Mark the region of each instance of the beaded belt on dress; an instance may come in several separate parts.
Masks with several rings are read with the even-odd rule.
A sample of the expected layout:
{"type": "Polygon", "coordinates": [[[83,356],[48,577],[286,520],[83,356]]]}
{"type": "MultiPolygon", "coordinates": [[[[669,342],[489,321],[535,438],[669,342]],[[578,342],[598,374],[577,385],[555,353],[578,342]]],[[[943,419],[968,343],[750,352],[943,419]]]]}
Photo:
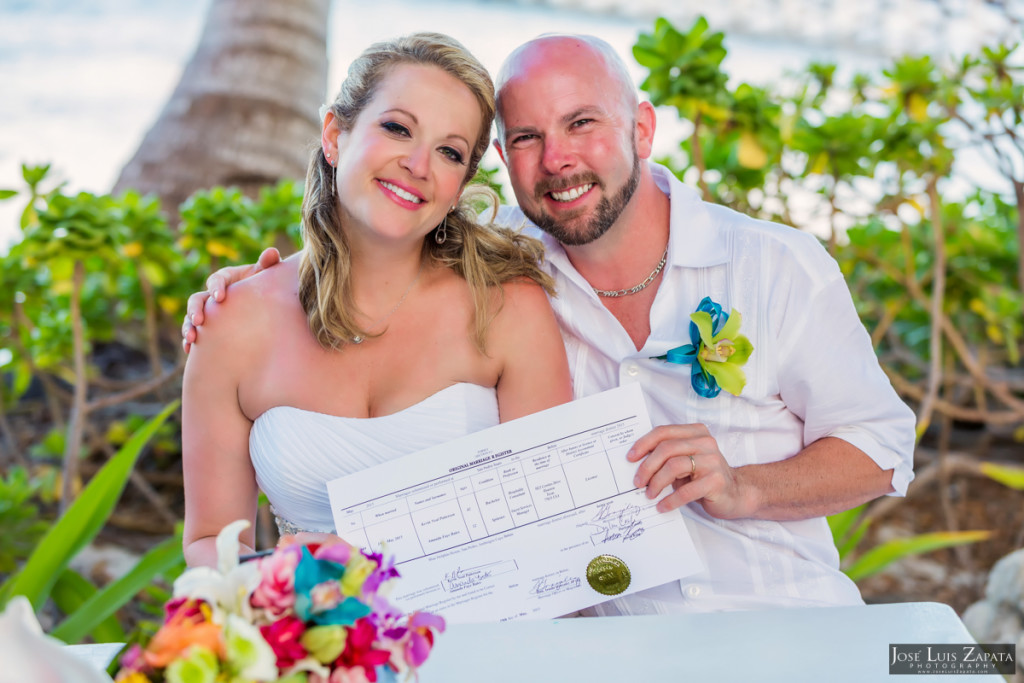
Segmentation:
{"type": "Polygon", "coordinates": [[[278,515],[271,505],[271,510],[274,515],[274,519],[277,526],[278,531],[280,535],[293,535],[302,532],[327,533],[333,533],[333,529],[325,529],[321,530],[309,529],[300,527],[289,520],[278,515]]]}

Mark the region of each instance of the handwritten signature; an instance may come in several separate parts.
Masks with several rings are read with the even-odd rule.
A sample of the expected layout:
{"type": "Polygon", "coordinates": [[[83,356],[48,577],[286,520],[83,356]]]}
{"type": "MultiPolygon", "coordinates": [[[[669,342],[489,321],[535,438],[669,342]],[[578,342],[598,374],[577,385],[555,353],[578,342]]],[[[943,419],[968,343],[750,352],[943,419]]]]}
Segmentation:
{"type": "Polygon", "coordinates": [[[534,580],[534,584],[530,590],[530,593],[536,595],[543,595],[556,594],[566,590],[578,588],[581,584],[580,577],[570,576],[555,581],[549,582],[547,577],[541,577],[534,580]]]}
{"type": "Polygon", "coordinates": [[[591,539],[596,544],[601,544],[619,540],[623,542],[634,540],[640,537],[645,531],[643,520],[639,518],[641,509],[638,505],[628,504],[623,507],[616,508],[614,500],[598,504],[596,514],[587,524],[592,528],[591,539]]]}
{"type": "Polygon", "coordinates": [[[464,569],[459,567],[454,570],[444,574],[444,581],[447,586],[449,592],[456,592],[460,590],[477,586],[483,583],[492,576],[492,570],[481,567],[473,567],[464,569]]]}

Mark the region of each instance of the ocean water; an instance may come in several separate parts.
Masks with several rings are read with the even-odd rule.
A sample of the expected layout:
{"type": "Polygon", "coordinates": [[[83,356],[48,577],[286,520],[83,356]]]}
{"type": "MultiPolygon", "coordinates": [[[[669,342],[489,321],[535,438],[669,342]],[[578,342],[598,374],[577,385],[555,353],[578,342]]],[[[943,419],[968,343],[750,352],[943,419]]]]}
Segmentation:
{"type": "MultiPolygon", "coordinates": [[[[54,177],[67,182],[67,191],[107,192],[170,95],[199,38],[209,0],[0,0],[0,188],[21,189],[21,164],[52,163],[54,177]]],[[[627,54],[642,22],[509,5],[457,1],[437,2],[383,0],[369,4],[335,0],[329,26],[330,92],[337,88],[350,60],[372,41],[418,30],[437,30],[456,36],[492,70],[497,68],[505,54],[522,41],[545,31],[573,31],[599,34],[627,54]]],[[[17,220],[22,202],[17,198],[0,203],[0,253],[18,238],[17,220]]]]}
{"type": "MultiPolygon", "coordinates": [[[[199,38],[209,0],[0,0],[0,188],[21,188],[20,164],[53,163],[54,177],[67,182],[67,191],[107,192],[172,91],[199,38]]],[[[524,41],[544,32],[576,32],[597,34],[612,44],[633,67],[638,84],[643,71],[631,61],[631,47],[640,32],[652,30],[653,21],[527,4],[462,0],[381,0],[359,3],[335,0],[329,26],[329,90],[334,93],[350,60],[374,40],[419,30],[436,30],[456,36],[493,72],[507,53],[524,41]]],[[[769,40],[726,34],[730,53],[726,66],[734,78],[756,82],[772,81],[814,59],[836,61],[846,68],[869,69],[879,56],[847,52],[820,46],[803,46],[797,41],[769,40]]],[[[686,131],[686,125],[666,111],[660,114],[655,153],[666,153],[686,131]]],[[[17,218],[22,202],[17,198],[0,203],[0,253],[18,236],[17,218]]],[[[484,160],[489,166],[500,163],[495,155],[484,160]]]]}
{"type": "MultiPolygon", "coordinates": [[[[107,192],[173,88],[198,37],[207,4],[206,0],[182,0],[151,2],[144,0],[101,0],[74,2],[0,0],[0,188],[22,189],[21,164],[52,163],[55,177],[67,181],[69,190],[107,192]]],[[[17,198],[0,203],[0,250],[18,237],[17,218],[23,201],[17,198]]]]}

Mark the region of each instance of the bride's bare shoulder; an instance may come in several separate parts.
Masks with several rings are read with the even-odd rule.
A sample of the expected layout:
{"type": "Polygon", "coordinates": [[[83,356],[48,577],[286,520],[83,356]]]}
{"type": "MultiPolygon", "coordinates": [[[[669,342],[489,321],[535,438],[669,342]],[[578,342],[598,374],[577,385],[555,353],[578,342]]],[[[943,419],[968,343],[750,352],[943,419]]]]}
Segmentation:
{"type": "Polygon", "coordinates": [[[218,302],[208,299],[204,309],[205,319],[200,335],[202,339],[224,335],[231,337],[237,342],[239,337],[246,336],[256,341],[268,334],[273,334],[276,326],[278,334],[287,329],[289,321],[297,320],[301,322],[305,320],[298,297],[297,260],[286,261],[230,286],[223,301],[218,302]]]}

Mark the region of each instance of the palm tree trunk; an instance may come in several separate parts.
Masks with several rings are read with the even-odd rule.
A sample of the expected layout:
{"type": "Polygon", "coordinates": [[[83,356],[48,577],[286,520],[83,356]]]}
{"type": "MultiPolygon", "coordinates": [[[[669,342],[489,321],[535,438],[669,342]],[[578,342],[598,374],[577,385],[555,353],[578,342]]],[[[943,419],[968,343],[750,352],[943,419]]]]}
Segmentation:
{"type": "Polygon", "coordinates": [[[129,188],[160,196],[164,211],[175,221],[179,204],[195,191],[217,185],[234,186],[253,197],[261,186],[286,178],[304,178],[310,144],[319,137],[318,108],[325,98],[327,68],[326,37],[330,0],[212,0],[200,42],[170,99],[131,160],[123,168],[113,190],[115,194],[129,188]]]}

